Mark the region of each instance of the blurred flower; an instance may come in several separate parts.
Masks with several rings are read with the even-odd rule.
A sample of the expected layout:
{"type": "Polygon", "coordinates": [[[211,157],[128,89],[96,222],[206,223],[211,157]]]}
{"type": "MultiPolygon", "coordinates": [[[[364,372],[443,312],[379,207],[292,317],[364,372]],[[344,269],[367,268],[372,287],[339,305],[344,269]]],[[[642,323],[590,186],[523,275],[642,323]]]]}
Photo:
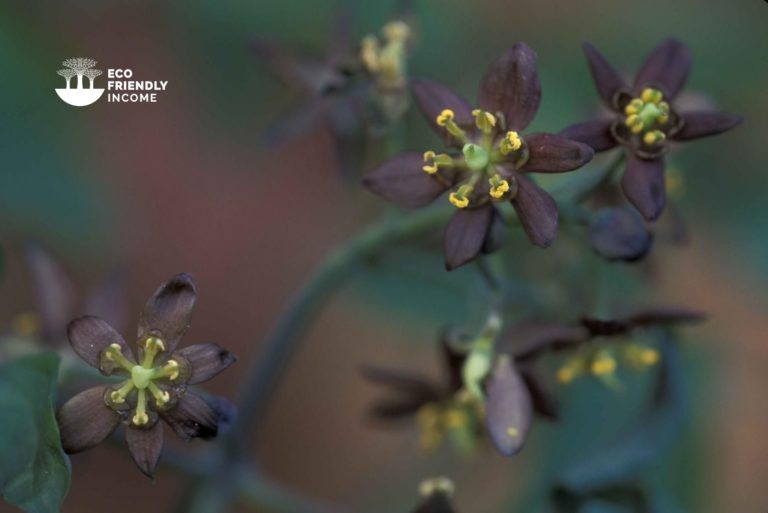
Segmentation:
{"type": "Polygon", "coordinates": [[[646,226],[644,220],[634,209],[622,207],[613,207],[598,210],[591,215],[588,228],[590,244],[597,254],[609,260],[632,262],[640,260],[647,255],[652,246],[654,238],[646,226]]]}
{"type": "Polygon", "coordinates": [[[450,189],[448,200],[458,209],[444,233],[444,250],[447,269],[452,270],[476,258],[479,253],[497,250],[500,242],[493,231],[501,221],[494,202],[511,201],[525,231],[534,244],[545,247],[555,241],[558,213],[554,199],[525,175],[531,172],[559,173],[576,169],[590,160],[593,152],[588,146],[557,135],[542,133],[532,134],[524,137],[521,133],[533,119],[538,109],[541,93],[534,52],[525,43],[517,43],[488,69],[480,84],[477,109],[472,109],[468,103],[444,86],[425,80],[411,81],[411,91],[422,113],[447,143],[447,152],[404,153],[383,164],[364,178],[364,185],[373,192],[403,207],[414,208],[425,206],[450,189]]]}
{"type": "Polygon", "coordinates": [[[668,39],[655,48],[645,61],[630,88],[621,76],[593,46],[587,43],[584,49],[599,94],[603,101],[613,112],[614,117],[597,119],[573,125],[562,131],[562,135],[590,145],[597,152],[609,150],[620,144],[627,148],[629,156],[622,179],[622,188],[627,198],[647,220],[652,221],[659,217],[664,208],[666,200],[664,170],[664,157],[671,141],[685,141],[718,134],[733,128],[742,121],[741,117],[728,113],[713,111],[676,111],[673,102],[686,81],[691,63],[691,55],[687,46],[675,39],[668,39]]]}
{"type": "MultiPolygon", "coordinates": [[[[6,346],[15,342],[19,351],[27,351],[41,345],[49,349],[58,349],[65,346],[67,322],[74,317],[85,314],[96,315],[107,320],[119,329],[123,327],[125,317],[124,312],[124,280],[121,272],[113,272],[102,282],[85,293],[82,301],[78,301],[77,288],[69,275],[58,261],[40,245],[35,242],[27,242],[24,247],[24,256],[31,279],[35,305],[33,310],[20,313],[12,320],[11,333],[3,337],[2,345],[6,346]]],[[[3,353],[10,349],[3,346],[3,353]]]]}
{"type": "Polygon", "coordinates": [[[102,385],[81,392],[62,406],[57,415],[64,450],[69,454],[84,451],[100,443],[123,422],[126,427],[126,437],[130,453],[142,472],[151,477],[154,473],[163,446],[162,418],[186,442],[195,437],[210,439],[217,435],[221,423],[231,421],[235,409],[223,398],[204,398],[188,390],[188,386],[208,381],[235,362],[237,357],[215,344],[193,345],[177,351],[176,347],[189,326],[196,297],[195,288],[190,275],[180,274],[163,284],[148,301],[140,317],[137,340],[138,360],[121,335],[104,320],[90,315],[76,319],[68,325],[68,336],[73,350],[85,361],[106,376],[117,375],[126,379],[117,385],[102,385]]]}
{"type": "Polygon", "coordinates": [[[439,477],[425,480],[420,484],[419,490],[421,497],[421,501],[412,513],[456,513],[452,503],[452,498],[454,491],[454,485],[450,479],[443,477],[439,477]]]}
{"type": "Polygon", "coordinates": [[[326,126],[332,135],[336,150],[336,154],[343,176],[354,176],[363,165],[368,135],[379,137],[385,133],[400,119],[407,109],[406,74],[407,45],[410,35],[410,28],[404,21],[396,20],[384,25],[381,39],[370,35],[362,40],[360,51],[352,38],[350,7],[346,6],[339,11],[332,27],[327,52],[322,58],[300,55],[267,40],[255,39],[252,45],[257,55],[286,86],[299,91],[308,100],[296,113],[283,116],[267,131],[267,141],[273,144],[294,137],[319,124],[326,126]]]}
{"type": "Polygon", "coordinates": [[[633,342],[632,338],[639,329],[699,322],[706,319],[706,315],[699,311],[672,307],[641,310],[625,318],[610,320],[585,317],[576,325],[567,325],[523,322],[511,329],[505,345],[505,350],[514,355],[519,362],[532,362],[546,352],[575,351],[575,355],[569,358],[557,372],[557,380],[563,384],[567,384],[582,376],[591,375],[611,387],[616,387],[618,383],[615,373],[621,363],[635,371],[642,371],[657,364],[660,358],[658,350],[647,345],[633,342]]]}
{"type": "Polygon", "coordinates": [[[488,336],[487,332],[474,340],[461,343],[465,347],[457,348],[458,342],[448,340],[447,336],[442,337],[440,344],[442,356],[443,376],[441,380],[434,380],[425,375],[399,370],[368,366],[363,369],[363,376],[371,382],[389,388],[392,396],[374,403],[371,412],[373,418],[380,422],[389,423],[415,419],[420,431],[420,445],[426,451],[435,450],[447,436],[460,451],[471,452],[488,435],[502,454],[510,456],[518,452],[526,439],[532,411],[549,418],[556,418],[554,402],[542,382],[531,368],[519,366],[506,355],[497,356],[492,347],[494,335],[488,336]]]}

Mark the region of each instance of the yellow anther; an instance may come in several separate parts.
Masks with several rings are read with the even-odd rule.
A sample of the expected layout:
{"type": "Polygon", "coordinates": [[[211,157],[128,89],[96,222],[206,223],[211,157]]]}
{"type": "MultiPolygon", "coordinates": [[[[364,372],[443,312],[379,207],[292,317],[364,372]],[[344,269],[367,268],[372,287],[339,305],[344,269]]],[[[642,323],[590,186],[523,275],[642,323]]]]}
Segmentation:
{"type": "Polygon", "coordinates": [[[642,100],[635,98],[625,107],[625,112],[627,115],[636,114],[640,111],[644,104],[642,100]]]}
{"type": "Polygon", "coordinates": [[[170,401],[170,394],[166,391],[161,390],[156,384],[152,383],[149,385],[149,389],[153,396],[157,405],[162,406],[166,404],[170,401]]]}
{"type": "Polygon", "coordinates": [[[435,152],[431,151],[427,151],[423,154],[423,158],[425,163],[432,162],[431,164],[426,164],[422,167],[423,171],[431,175],[436,173],[438,170],[438,164],[434,160],[436,156],[435,152]]]}
{"type": "Polygon", "coordinates": [[[149,420],[149,418],[146,412],[137,412],[133,417],[132,422],[133,420],[133,424],[138,426],[142,426],[147,424],[149,420]]]}
{"type": "Polygon", "coordinates": [[[404,21],[392,21],[385,25],[382,31],[384,38],[388,41],[397,41],[402,42],[408,40],[411,34],[411,29],[404,21]]]}
{"type": "Polygon", "coordinates": [[[472,114],[475,118],[476,125],[482,132],[487,134],[492,132],[496,124],[496,117],[492,114],[488,112],[478,109],[472,110],[472,114]]]}
{"type": "Polygon", "coordinates": [[[360,58],[367,70],[372,73],[377,72],[380,68],[379,56],[380,52],[379,44],[377,38],[371,35],[368,35],[362,40],[360,54],[360,58]]]}
{"type": "Polygon", "coordinates": [[[158,377],[166,377],[173,381],[177,379],[179,375],[179,363],[175,360],[170,360],[162,367],[162,371],[158,375],[158,377]]]}
{"type": "Polygon", "coordinates": [[[617,365],[616,360],[612,356],[606,355],[600,355],[591,362],[590,371],[597,376],[606,376],[615,372],[617,365]]]}
{"type": "Polygon", "coordinates": [[[436,117],[436,123],[440,126],[446,126],[449,122],[453,121],[455,117],[455,112],[450,109],[445,109],[436,117]]]}
{"type": "Polygon", "coordinates": [[[138,390],[138,396],[136,410],[134,415],[132,419],[133,424],[137,426],[141,426],[145,425],[149,422],[149,418],[146,409],[146,390],[138,390]]]}
{"type": "Polygon", "coordinates": [[[499,175],[496,175],[488,180],[491,186],[489,193],[490,196],[495,199],[500,199],[510,190],[510,186],[508,181],[499,177],[499,175]]]}
{"type": "Polygon", "coordinates": [[[569,384],[577,377],[577,373],[575,369],[571,366],[566,365],[558,369],[556,377],[558,382],[562,384],[569,384]]]}
{"type": "Polygon", "coordinates": [[[642,132],[644,128],[644,123],[642,122],[638,122],[630,127],[630,131],[635,134],[638,134],[642,132]]]}
{"type": "Polygon", "coordinates": [[[517,132],[513,131],[508,131],[505,135],[501,141],[499,147],[500,152],[504,155],[507,155],[512,152],[519,150],[522,146],[522,140],[517,132]]]}
{"type": "Polygon", "coordinates": [[[647,88],[642,91],[641,96],[642,101],[646,103],[659,103],[663,98],[663,94],[659,91],[651,88],[647,88]]]}
{"type": "Polygon", "coordinates": [[[125,371],[130,372],[135,364],[129,361],[122,353],[122,346],[116,343],[112,343],[102,353],[103,358],[111,362],[115,363],[125,371]]]}
{"type": "Polygon", "coordinates": [[[509,426],[506,431],[507,435],[511,438],[518,438],[520,433],[518,429],[512,426],[509,426]]]}
{"type": "Polygon", "coordinates": [[[451,429],[462,428],[469,424],[469,418],[466,412],[462,411],[463,410],[452,408],[454,409],[450,409],[444,413],[444,421],[446,426],[451,429]]]}
{"type": "Polygon", "coordinates": [[[130,392],[134,389],[134,384],[131,380],[127,380],[118,389],[110,392],[110,399],[113,403],[117,405],[125,403],[126,398],[130,392]]]}
{"type": "Polygon", "coordinates": [[[647,366],[651,366],[657,364],[660,359],[660,355],[658,351],[654,349],[650,348],[644,348],[639,352],[638,357],[639,361],[643,364],[647,366]]]}
{"type": "Polygon", "coordinates": [[[642,122],[637,114],[632,114],[628,116],[627,117],[625,123],[627,126],[631,127],[637,124],[642,122]]]}
{"type": "Polygon", "coordinates": [[[466,208],[469,204],[469,199],[466,197],[460,197],[456,192],[452,192],[449,196],[449,200],[451,204],[458,208],[466,208]]]}
{"type": "Polygon", "coordinates": [[[664,141],[666,137],[664,133],[658,130],[656,130],[647,132],[643,137],[643,141],[647,144],[650,145],[660,142],[664,141]]]}
{"type": "Polygon", "coordinates": [[[12,324],[12,328],[15,333],[21,336],[31,337],[39,334],[41,330],[41,324],[39,316],[33,312],[24,312],[14,317],[12,324]]]}

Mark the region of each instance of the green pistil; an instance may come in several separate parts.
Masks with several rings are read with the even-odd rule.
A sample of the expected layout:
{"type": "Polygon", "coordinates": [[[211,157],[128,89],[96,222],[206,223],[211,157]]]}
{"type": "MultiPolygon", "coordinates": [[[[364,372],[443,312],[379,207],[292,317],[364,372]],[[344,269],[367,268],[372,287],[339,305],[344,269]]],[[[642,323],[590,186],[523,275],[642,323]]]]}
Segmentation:
{"type": "Polygon", "coordinates": [[[646,103],[638,113],[638,117],[643,123],[645,128],[651,127],[655,124],[658,119],[664,115],[664,113],[658,105],[653,103],[646,103]]]}
{"type": "Polygon", "coordinates": [[[472,143],[464,144],[463,151],[465,161],[470,170],[477,172],[484,170],[490,162],[490,156],[488,150],[478,145],[472,143]]]}
{"type": "Polygon", "coordinates": [[[156,372],[154,371],[157,369],[152,368],[148,369],[140,365],[137,365],[132,368],[131,375],[131,380],[137,389],[141,390],[146,389],[150,384],[155,377],[156,372]]]}

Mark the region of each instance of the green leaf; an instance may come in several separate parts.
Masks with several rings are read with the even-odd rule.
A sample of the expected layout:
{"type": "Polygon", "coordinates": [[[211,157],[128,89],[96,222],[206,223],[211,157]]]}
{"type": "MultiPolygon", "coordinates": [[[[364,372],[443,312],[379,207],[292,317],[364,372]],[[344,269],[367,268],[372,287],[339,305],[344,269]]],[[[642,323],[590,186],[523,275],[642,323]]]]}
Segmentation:
{"type": "Polygon", "coordinates": [[[56,389],[59,359],[56,355],[48,353],[27,356],[0,366],[0,464],[0,497],[30,513],[57,513],[69,487],[70,479],[70,468],[69,461],[61,446],[59,433],[53,409],[53,399],[56,389]]]}

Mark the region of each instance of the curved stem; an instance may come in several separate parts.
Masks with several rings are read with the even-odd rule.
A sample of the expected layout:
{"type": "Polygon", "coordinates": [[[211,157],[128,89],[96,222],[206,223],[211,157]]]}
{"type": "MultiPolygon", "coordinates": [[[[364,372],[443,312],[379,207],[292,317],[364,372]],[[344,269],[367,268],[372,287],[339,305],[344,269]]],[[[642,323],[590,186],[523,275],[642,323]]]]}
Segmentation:
{"type": "Polygon", "coordinates": [[[259,436],[261,429],[260,421],[264,418],[274,391],[284,370],[290,361],[307,329],[331,296],[347,282],[356,266],[397,242],[422,235],[445,223],[453,212],[449,209],[430,209],[385,222],[372,228],[329,256],[294,299],[280,317],[274,329],[264,342],[260,357],[255,359],[248,372],[239,404],[240,415],[228,440],[231,459],[247,454],[248,442],[259,436]]]}

